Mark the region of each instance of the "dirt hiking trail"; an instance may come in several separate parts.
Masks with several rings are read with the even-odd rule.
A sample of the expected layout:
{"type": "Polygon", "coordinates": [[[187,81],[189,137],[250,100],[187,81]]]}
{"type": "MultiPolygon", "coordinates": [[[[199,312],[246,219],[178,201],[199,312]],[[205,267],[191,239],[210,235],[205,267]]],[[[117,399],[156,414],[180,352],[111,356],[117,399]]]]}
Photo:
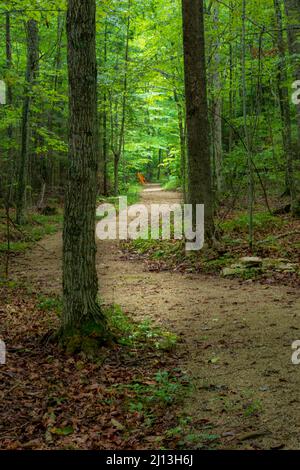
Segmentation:
{"type": "MultiPolygon", "coordinates": [[[[125,259],[116,242],[99,242],[97,260],[101,294],[106,304],[115,303],[136,320],[148,318],[179,336],[179,366],[191,377],[192,390],[184,405],[184,412],[193,418],[191,441],[196,434],[205,435],[213,442],[215,434],[225,437],[225,448],[250,449],[290,448],[300,449],[299,429],[300,423],[300,367],[291,363],[291,343],[300,338],[300,296],[295,288],[261,285],[255,282],[232,280],[198,274],[185,274],[169,272],[149,272],[143,261],[125,259]]],[[[47,295],[61,293],[61,233],[47,237],[38,245],[16,260],[13,267],[14,277],[27,283],[47,295]]],[[[147,204],[179,201],[179,193],[165,192],[155,185],[148,185],[142,193],[141,202],[147,204]]]]}

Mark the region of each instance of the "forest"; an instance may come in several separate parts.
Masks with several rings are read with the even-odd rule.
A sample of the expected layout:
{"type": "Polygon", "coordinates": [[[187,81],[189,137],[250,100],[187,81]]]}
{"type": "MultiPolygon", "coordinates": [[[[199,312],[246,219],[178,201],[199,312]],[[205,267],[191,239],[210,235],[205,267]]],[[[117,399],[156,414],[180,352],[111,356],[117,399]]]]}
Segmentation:
{"type": "Polygon", "coordinates": [[[111,451],[299,450],[300,348],[300,0],[0,0],[0,451],[90,450],[111,451]]]}

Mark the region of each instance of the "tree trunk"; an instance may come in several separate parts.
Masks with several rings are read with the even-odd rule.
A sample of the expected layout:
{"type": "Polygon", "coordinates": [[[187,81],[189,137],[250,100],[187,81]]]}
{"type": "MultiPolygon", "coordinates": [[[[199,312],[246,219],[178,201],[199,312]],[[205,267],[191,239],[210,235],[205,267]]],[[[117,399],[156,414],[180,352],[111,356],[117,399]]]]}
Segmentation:
{"type": "Polygon", "coordinates": [[[120,154],[114,154],[114,195],[117,196],[118,196],[119,192],[119,170],[120,154]]]}
{"type": "MultiPolygon", "coordinates": [[[[229,49],[230,60],[229,85],[229,122],[231,123],[234,116],[234,104],[233,79],[233,71],[234,67],[233,60],[233,48],[232,44],[230,44],[229,49]]],[[[232,151],[233,147],[233,129],[231,125],[229,127],[228,149],[229,155],[232,151]]]]}
{"type": "Polygon", "coordinates": [[[178,124],[180,143],[180,157],[181,155],[180,162],[181,184],[183,192],[184,201],[186,201],[186,144],[185,139],[184,118],[182,104],[179,99],[176,89],[174,89],[174,98],[177,106],[178,124]]]}
{"type": "MultiPolygon", "coordinates": [[[[9,125],[7,130],[8,144],[9,146],[7,158],[7,185],[6,204],[8,209],[12,201],[13,185],[13,179],[14,167],[13,154],[11,144],[13,136],[13,130],[12,125],[9,125]]],[[[12,56],[11,35],[10,18],[10,14],[8,11],[6,14],[6,64],[7,72],[9,73],[12,67],[12,56]]],[[[7,82],[6,91],[6,104],[11,107],[13,102],[13,97],[11,80],[9,75],[7,82]]]]}
{"type": "MultiPolygon", "coordinates": [[[[292,63],[294,71],[294,76],[295,80],[300,80],[300,0],[284,0],[285,4],[285,8],[286,14],[288,21],[288,41],[289,51],[292,58],[292,63]]],[[[300,156],[300,103],[297,106],[297,113],[298,135],[298,153],[300,156]]]]}
{"type": "MultiPolygon", "coordinates": [[[[213,112],[213,148],[216,177],[216,184],[218,192],[222,192],[223,182],[223,163],[222,140],[222,101],[221,92],[222,88],[220,76],[220,53],[219,55],[220,42],[219,37],[215,46],[214,62],[213,81],[213,106],[212,104],[213,112]]],[[[217,4],[214,9],[214,29],[218,31],[219,23],[219,8],[217,4]]]]}
{"type": "MultiPolygon", "coordinates": [[[[103,96],[103,123],[102,121],[103,129],[103,192],[104,196],[108,196],[108,143],[107,120],[107,93],[105,89],[103,96]]],[[[104,47],[104,65],[106,68],[107,60],[107,48],[108,28],[106,22],[105,26],[104,47]]]]}
{"type": "MultiPolygon", "coordinates": [[[[55,74],[53,82],[53,88],[54,94],[51,108],[48,115],[48,130],[52,133],[55,128],[56,134],[61,128],[60,115],[64,105],[62,103],[58,103],[59,111],[55,108],[56,95],[62,84],[61,76],[62,60],[62,46],[63,34],[65,27],[65,17],[59,12],[57,16],[57,40],[55,59],[55,74]]],[[[41,156],[41,193],[43,192],[44,186],[49,182],[53,188],[55,184],[55,178],[56,174],[59,174],[59,159],[55,158],[54,152],[51,148],[45,157],[41,156]]]]}
{"type": "Polygon", "coordinates": [[[69,89],[69,163],[68,179],[65,198],[65,209],[63,239],[63,296],[64,304],[62,320],[62,327],[65,337],[83,331],[86,325],[97,324],[105,336],[106,325],[105,318],[97,301],[98,283],[95,262],[96,249],[95,236],[95,218],[97,187],[98,152],[97,91],[97,73],[95,39],[96,33],[95,15],[96,11],[95,0],[68,0],[67,23],[68,65],[69,89]]]}
{"type": "Polygon", "coordinates": [[[211,177],[211,167],[209,137],[208,107],[207,102],[206,74],[205,51],[203,0],[182,0],[185,78],[186,110],[188,147],[188,203],[192,204],[194,213],[196,213],[196,204],[204,204],[205,208],[205,229],[206,239],[209,243],[212,240],[214,232],[213,209],[213,195],[211,177]]]}
{"type": "Polygon", "coordinates": [[[282,135],[286,164],[286,193],[290,195],[292,211],[294,213],[296,201],[294,174],[294,160],[292,142],[292,137],[290,103],[290,95],[287,86],[288,81],[286,57],[285,44],[283,36],[283,27],[281,7],[281,0],[274,0],[274,4],[277,29],[277,44],[279,53],[278,76],[277,74],[278,86],[278,90],[282,123],[282,135]]]}
{"type": "MultiPolygon", "coordinates": [[[[104,196],[108,196],[108,145],[107,124],[107,112],[106,108],[103,112],[103,120],[102,124],[103,128],[103,143],[102,141],[103,148],[102,152],[103,158],[103,194],[104,196]]],[[[103,96],[104,104],[105,108],[107,104],[107,98],[106,93],[103,96]]]]}
{"type": "Polygon", "coordinates": [[[253,172],[252,151],[252,145],[250,136],[249,131],[247,119],[247,92],[246,69],[246,5],[246,0],[243,0],[242,7],[243,11],[242,18],[242,78],[243,112],[244,128],[245,140],[247,155],[248,177],[248,211],[249,217],[248,221],[249,233],[249,245],[251,250],[253,246],[254,236],[254,225],[253,221],[254,211],[253,204],[254,206],[254,176],[253,172]]]}
{"type": "MultiPolygon", "coordinates": [[[[234,73],[235,67],[235,49],[234,44],[230,41],[229,48],[229,123],[231,124],[235,116],[235,109],[234,105],[236,100],[235,99],[235,93],[236,91],[234,86],[235,82],[235,77],[234,73]]],[[[228,146],[228,150],[229,154],[232,152],[234,143],[234,134],[232,125],[230,125],[229,128],[228,146]]],[[[229,4],[230,6],[230,35],[234,34],[233,33],[234,27],[234,10],[231,0],[229,4]]]]}
{"type": "Polygon", "coordinates": [[[21,152],[19,166],[16,209],[16,224],[23,224],[25,220],[25,211],[27,168],[29,152],[30,110],[32,89],[38,68],[39,58],[39,49],[38,26],[37,22],[34,20],[29,20],[26,25],[27,39],[27,62],[25,82],[24,97],[22,115],[21,144],[21,152]]]}
{"type": "Polygon", "coordinates": [[[126,112],[127,95],[128,85],[128,76],[129,54],[129,46],[130,24],[131,21],[130,16],[131,0],[128,0],[128,7],[129,15],[127,21],[126,39],[125,46],[125,52],[124,75],[122,103],[122,110],[121,125],[117,150],[114,153],[114,193],[116,197],[119,192],[119,165],[122,153],[122,149],[124,148],[124,136],[125,132],[126,112]]]}
{"type": "Polygon", "coordinates": [[[158,163],[157,174],[157,178],[158,182],[160,181],[161,173],[162,154],[162,150],[160,147],[158,154],[158,163]]]}
{"type": "MultiPolygon", "coordinates": [[[[6,65],[8,71],[12,68],[12,53],[11,36],[10,17],[10,13],[6,11],[6,65]]],[[[8,81],[6,90],[7,92],[6,103],[9,105],[13,104],[12,103],[13,98],[12,93],[12,87],[9,79],[8,81]]]]}

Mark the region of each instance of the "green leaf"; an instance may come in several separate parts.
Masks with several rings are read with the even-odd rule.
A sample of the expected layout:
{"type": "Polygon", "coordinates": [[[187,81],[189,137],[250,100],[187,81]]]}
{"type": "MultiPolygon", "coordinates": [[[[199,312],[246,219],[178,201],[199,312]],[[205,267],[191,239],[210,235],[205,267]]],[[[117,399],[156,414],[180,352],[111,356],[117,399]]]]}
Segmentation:
{"type": "Polygon", "coordinates": [[[53,428],[50,430],[51,434],[54,434],[60,436],[66,436],[70,435],[74,433],[74,430],[72,426],[65,426],[67,427],[59,428],[53,428]]]}

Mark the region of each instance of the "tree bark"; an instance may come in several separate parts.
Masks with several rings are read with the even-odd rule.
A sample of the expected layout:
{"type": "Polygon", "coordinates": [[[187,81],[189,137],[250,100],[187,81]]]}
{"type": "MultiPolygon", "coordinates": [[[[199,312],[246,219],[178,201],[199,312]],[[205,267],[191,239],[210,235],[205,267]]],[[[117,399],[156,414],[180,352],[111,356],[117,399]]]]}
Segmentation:
{"type": "Polygon", "coordinates": [[[206,241],[210,243],[214,234],[213,205],[214,200],[213,195],[211,177],[211,167],[209,137],[208,107],[207,102],[206,73],[204,27],[204,21],[203,0],[182,0],[183,26],[184,59],[185,71],[185,84],[187,131],[188,149],[188,203],[192,204],[195,214],[196,204],[204,204],[205,208],[205,227],[206,241]]]}
{"type": "Polygon", "coordinates": [[[292,211],[293,213],[295,209],[296,199],[294,173],[294,159],[292,143],[291,115],[290,104],[290,95],[287,86],[288,81],[285,44],[283,36],[283,25],[281,7],[281,0],[274,0],[274,4],[277,30],[277,45],[279,53],[279,59],[277,79],[278,81],[278,90],[282,123],[282,135],[286,166],[286,193],[290,195],[292,211]]]}
{"type": "MultiPolygon", "coordinates": [[[[229,49],[230,62],[229,83],[229,122],[231,123],[232,120],[234,116],[234,94],[233,85],[234,81],[233,80],[233,71],[234,67],[233,60],[233,48],[232,44],[230,44],[229,49]]],[[[232,151],[233,147],[233,130],[232,126],[229,126],[228,148],[229,155],[232,151]]]]}
{"type": "Polygon", "coordinates": [[[125,52],[124,75],[123,87],[122,104],[122,111],[120,132],[116,150],[114,152],[114,195],[117,196],[119,192],[119,165],[122,153],[122,149],[124,148],[124,140],[126,117],[126,105],[127,101],[128,79],[129,50],[129,46],[130,24],[131,20],[130,16],[131,0],[128,0],[128,8],[129,12],[127,21],[127,25],[125,45],[125,52]]]}
{"type": "Polygon", "coordinates": [[[247,5],[246,0],[243,0],[242,7],[242,79],[243,113],[245,141],[247,152],[248,180],[248,211],[249,243],[250,249],[252,249],[254,240],[254,225],[253,221],[254,211],[253,204],[254,206],[254,180],[252,156],[252,144],[249,131],[247,117],[247,88],[246,65],[246,11],[247,5]]]}
{"type": "Polygon", "coordinates": [[[158,183],[160,181],[161,173],[161,165],[163,156],[162,155],[163,152],[161,148],[159,148],[158,157],[158,162],[157,175],[157,179],[158,183]]]}
{"type": "MultiPolygon", "coordinates": [[[[54,130],[58,135],[61,131],[61,113],[64,105],[62,103],[58,103],[59,110],[56,109],[55,102],[56,101],[55,96],[61,87],[62,83],[61,75],[62,63],[62,47],[63,35],[65,27],[65,17],[58,11],[57,20],[57,40],[55,58],[55,74],[53,82],[53,88],[54,94],[51,107],[48,116],[48,130],[52,133],[54,130]]],[[[59,160],[55,156],[53,150],[50,148],[46,157],[41,156],[40,162],[41,166],[41,197],[45,186],[49,183],[53,188],[55,185],[55,179],[56,175],[59,175],[59,160]]]]}
{"type": "Polygon", "coordinates": [[[183,192],[183,198],[186,202],[186,142],[185,138],[184,117],[182,104],[180,101],[176,88],[174,88],[174,98],[177,106],[178,126],[180,142],[180,164],[181,184],[183,192]]]}
{"type": "MultiPolygon", "coordinates": [[[[107,92],[105,88],[103,96],[103,117],[102,121],[103,129],[103,139],[102,143],[103,147],[102,155],[103,161],[103,192],[104,196],[108,196],[108,143],[107,120],[108,122],[107,115],[107,105],[108,107],[107,98],[107,92]]],[[[107,23],[105,24],[104,47],[104,65],[106,68],[107,60],[107,50],[108,28],[107,23]]]]}
{"type": "Polygon", "coordinates": [[[65,209],[63,239],[63,295],[64,305],[62,319],[62,329],[66,337],[84,329],[87,324],[97,324],[105,335],[106,324],[105,318],[97,301],[98,283],[95,261],[96,250],[95,235],[95,217],[97,186],[98,154],[99,146],[98,140],[97,103],[97,73],[95,40],[96,32],[95,14],[96,10],[95,0],[68,0],[67,23],[68,66],[69,88],[69,168],[65,199],[65,209]]]}
{"type": "MultiPolygon", "coordinates": [[[[213,147],[216,178],[216,184],[218,192],[221,192],[223,187],[223,162],[222,139],[222,103],[221,90],[222,88],[220,74],[220,55],[219,51],[220,41],[218,38],[215,47],[216,51],[214,55],[213,88],[213,93],[214,93],[212,106],[213,110],[213,147]]],[[[217,4],[214,9],[214,28],[217,32],[219,25],[219,8],[217,4]]]]}
{"type": "Polygon", "coordinates": [[[26,190],[27,168],[29,153],[30,112],[32,87],[37,73],[39,61],[39,44],[38,25],[35,20],[29,20],[26,25],[27,41],[27,63],[25,81],[24,97],[22,115],[21,144],[21,152],[19,166],[16,209],[16,223],[22,225],[25,221],[25,212],[26,190]]]}
{"type": "MultiPolygon", "coordinates": [[[[13,185],[13,179],[14,167],[13,154],[12,150],[11,143],[13,136],[13,129],[12,125],[9,125],[7,130],[8,144],[9,145],[7,159],[8,157],[7,166],[7,182],[6,203],[8,209],[12,201],[13,185]]],[[[12,67],[12,51],[11,36],[10,17],[10,13],[6,11],[6,67],[8,74],[12,67]]],[[[13,100],[13,94],[10,75],[8,78],[6,85],[6,103],[8,106],[12,106],[13,100]]]]}
{"type": "MultiPolygon", "coordinates": [[[[294,76],[295,80],[300,80],[300,0],[284,0],[285,4],[285,8],[286,14],[288,21],[288,42],[289,52],[291,56],[292,60],[292,64],[294,69],[294,76]]],[[[300,155],[300,103],[297,106],[297,114],[298,136],[298,152],[300,155]]]]}

